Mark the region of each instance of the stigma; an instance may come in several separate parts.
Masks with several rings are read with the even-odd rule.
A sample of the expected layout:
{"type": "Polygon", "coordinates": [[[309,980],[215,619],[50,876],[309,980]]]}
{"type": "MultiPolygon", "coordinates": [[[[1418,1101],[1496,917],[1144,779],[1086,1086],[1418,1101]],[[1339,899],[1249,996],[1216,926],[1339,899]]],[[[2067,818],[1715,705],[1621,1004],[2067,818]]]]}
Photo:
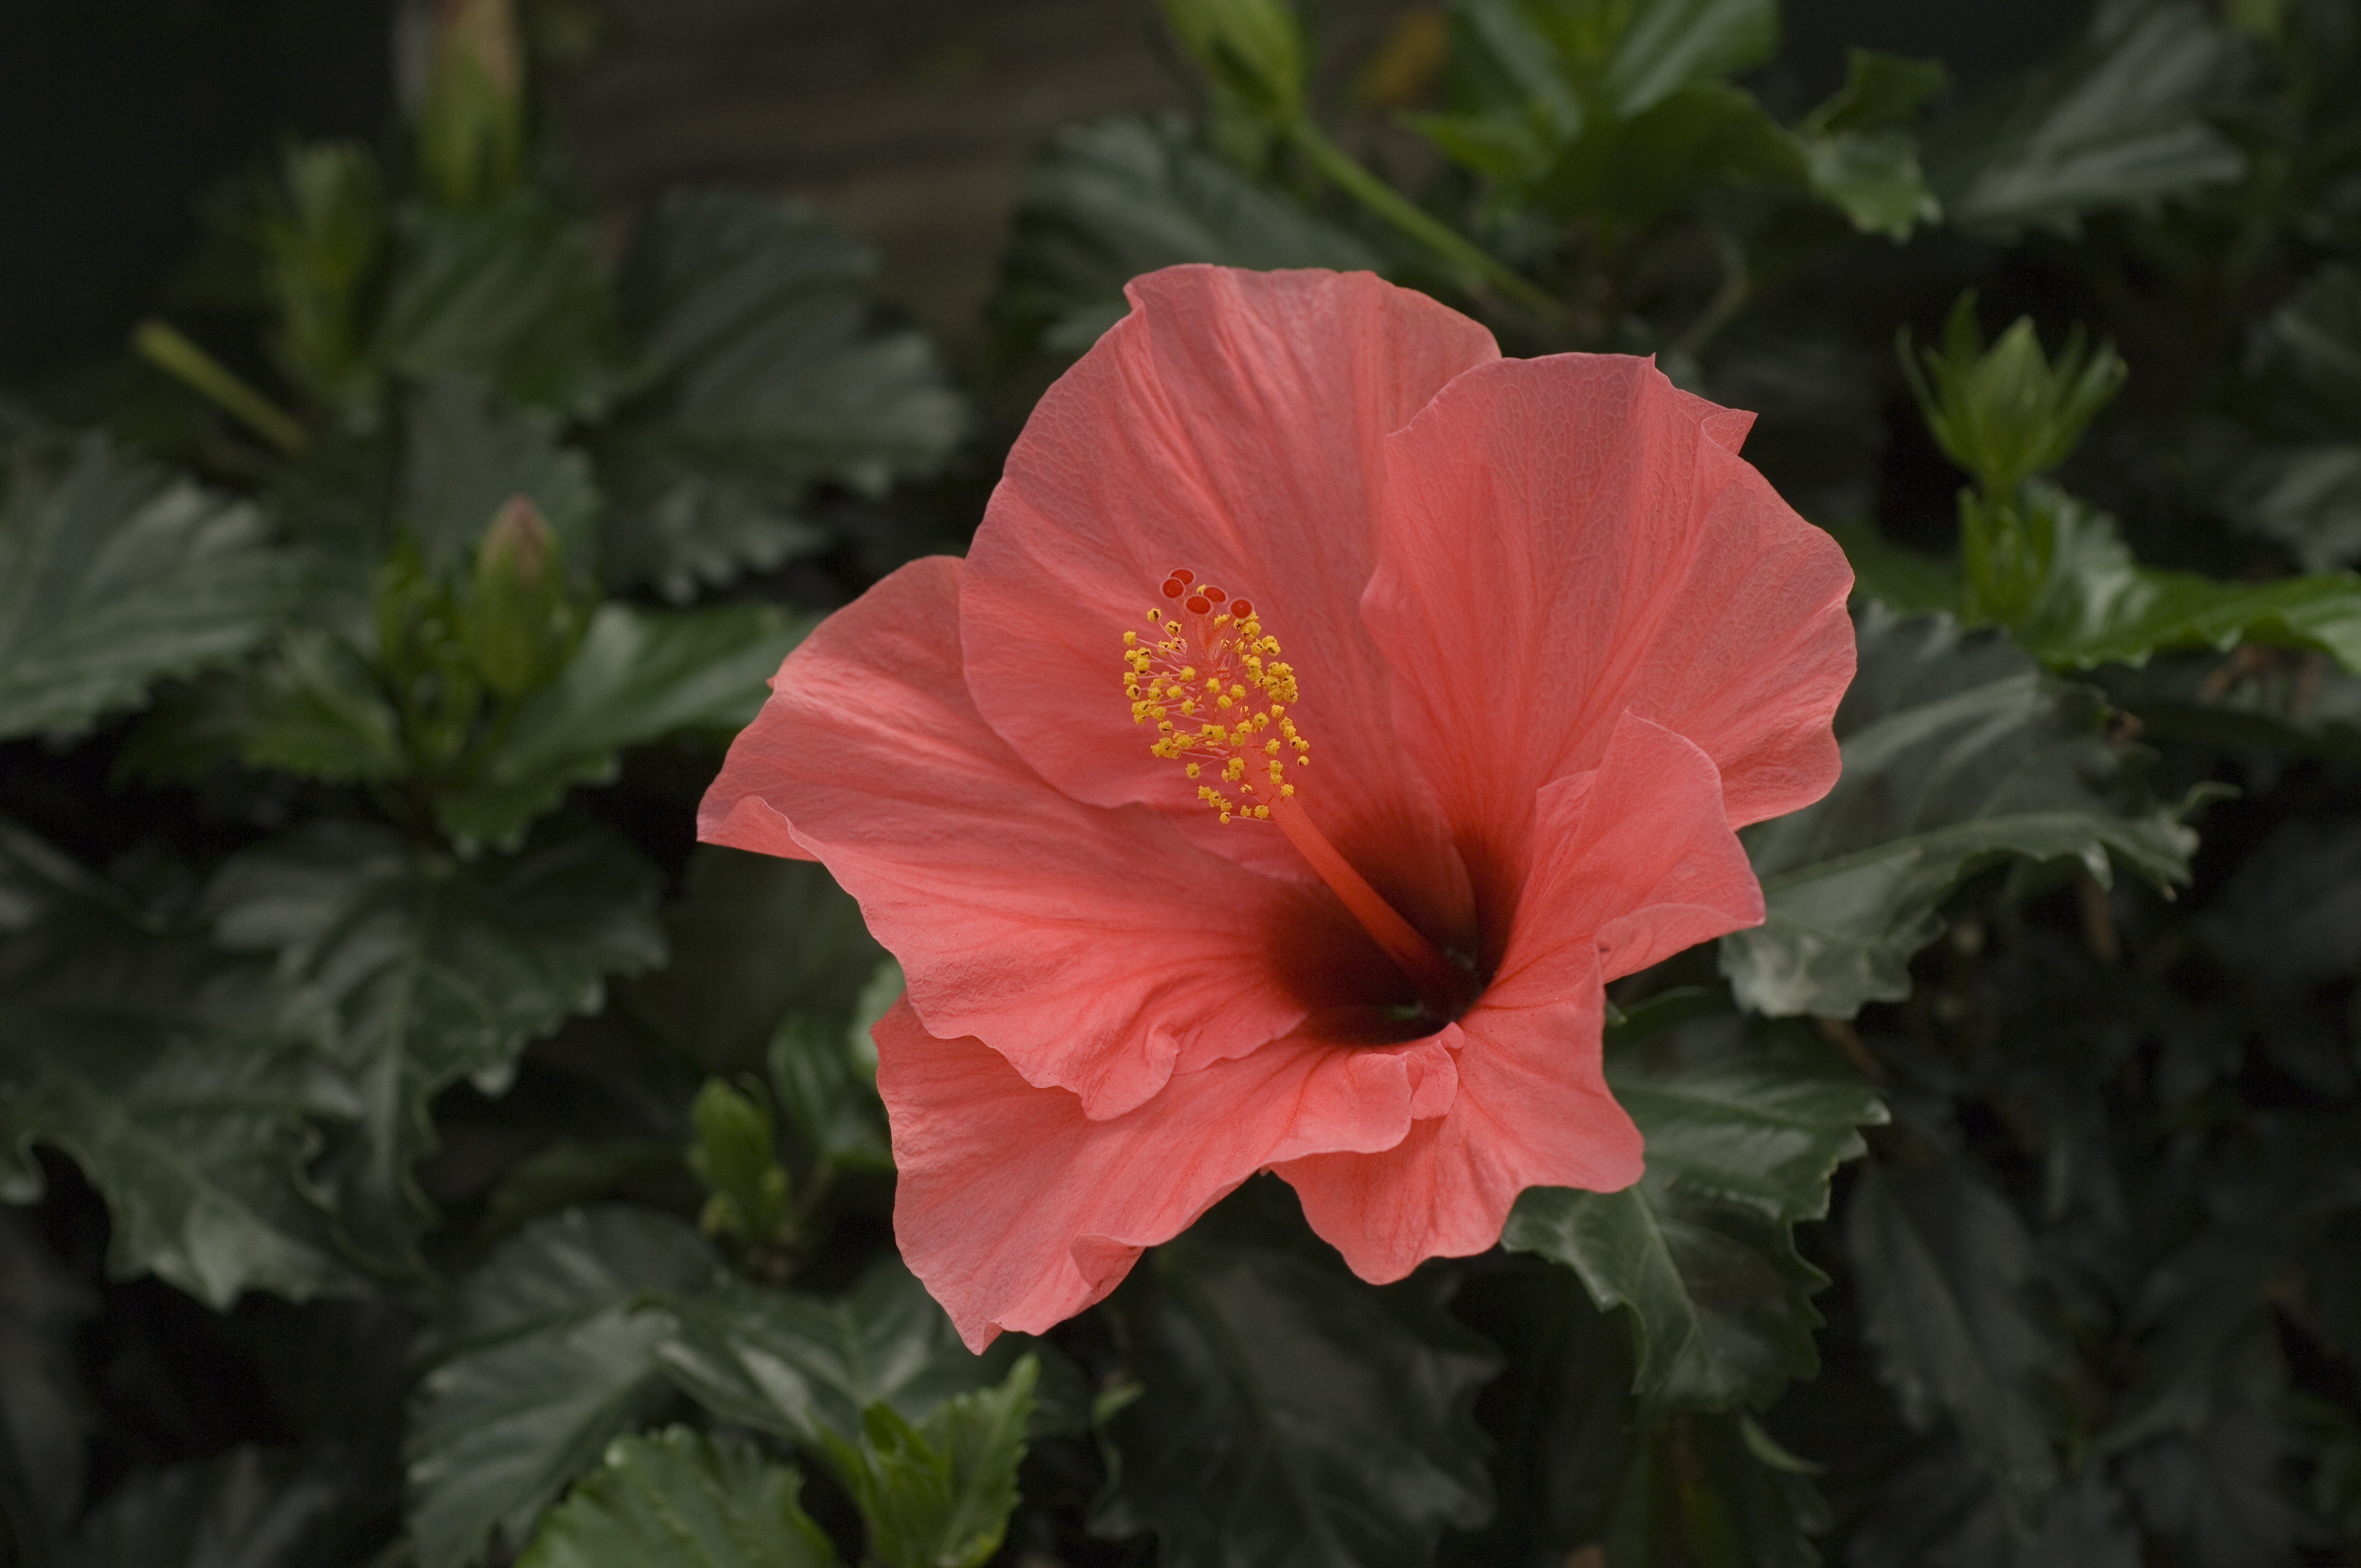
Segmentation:
{"type": "Polygon", "coordinates": [[[1280,644],[1264,628],[1253,605],[1183,568],[1172,570],[1159,590],[1166,603],[1146,610],[1147,630],[1124,633],[1124,682],[1135,724],[1155,725],[1151,753],[1182,764],[1202,802],[1224,821],[1271,819],[1273,806],[1296,793],[1288,771],[1310,766],[1310,746],[1288,711],[1297,699],[1296,673],[1279,657],[1280,644]]]}

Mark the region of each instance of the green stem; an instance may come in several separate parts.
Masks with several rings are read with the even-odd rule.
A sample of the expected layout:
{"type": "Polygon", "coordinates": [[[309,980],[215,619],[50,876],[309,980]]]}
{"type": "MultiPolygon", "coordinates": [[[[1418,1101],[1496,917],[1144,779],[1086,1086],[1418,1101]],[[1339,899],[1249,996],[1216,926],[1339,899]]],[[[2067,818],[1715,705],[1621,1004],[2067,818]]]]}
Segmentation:
{"type": "Polygon", "coordinates": [[[192,388],[289,456],[300,455],[309,444],[309,435],[302,424],[181,332],[162,321],[150,319],[141,323],[133,334],[133,346],[142,356],[192,388]]]}
{"type": "Polygon", "coordinates": [[[1345,152],[1309,116],[1296,120],[1289,133],[1294,143],[1321,171],[1367,208],[1477,280],[1547,322],[1561,323],[1567,318],[1563,305],[1541,288],[1400,194],[1345,152]]]}

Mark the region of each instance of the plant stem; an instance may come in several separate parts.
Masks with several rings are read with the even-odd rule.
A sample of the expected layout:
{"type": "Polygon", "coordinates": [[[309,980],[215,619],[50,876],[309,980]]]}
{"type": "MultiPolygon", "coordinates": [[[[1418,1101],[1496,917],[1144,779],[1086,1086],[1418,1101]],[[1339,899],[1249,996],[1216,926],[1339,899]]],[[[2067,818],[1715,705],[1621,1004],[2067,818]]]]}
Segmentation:
{"type": "Polygon", "coordinates": [[[309,444],[309,435],[302,423],[179,331],[162,321],[151,319],[142,322],[133,334],[133,346],[141,356],[192,389],[289,456],[300,455],[309,444]]]}
{"type": "Polygon", "coordinates": [[[1345,152],[1308,116],[1297,120],[1288,132],[1295,144],[1320,170],[1367,208],[1474,278],[1547,322],[1562,324],[1567,317],[1564,306],[1543,290],[1400,194],[1345,152]]]}

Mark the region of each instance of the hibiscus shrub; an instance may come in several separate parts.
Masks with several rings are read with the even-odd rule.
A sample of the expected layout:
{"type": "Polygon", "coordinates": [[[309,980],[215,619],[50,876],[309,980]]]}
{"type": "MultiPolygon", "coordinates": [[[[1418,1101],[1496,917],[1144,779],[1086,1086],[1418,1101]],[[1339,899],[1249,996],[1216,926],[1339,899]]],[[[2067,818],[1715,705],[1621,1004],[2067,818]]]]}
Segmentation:
{"type": "Polygon", "coordinates": [[[2116,0],[2012,79],[1955,84],[1942,63],[1860,50],[1815,103],[1771,0],[1461,0],[1419,8],[1339,74],[1288,0],[1163,0],[1196,113],[1069,126],[1033,159],[969,380],[871,296],[869,256],[794,204],[720,189],[668,192],[605,242],[529,92],[534,59],[506,0],[439,5],[415,113],[383,146],[296,143],[209,204],[206,247],[115,373],[0,406],[0,1560],[29,1568],[730,1568],[1075,1564],[1860,1568],[2361,1563],[2361,27],[2345,0],[2116,0]]]}

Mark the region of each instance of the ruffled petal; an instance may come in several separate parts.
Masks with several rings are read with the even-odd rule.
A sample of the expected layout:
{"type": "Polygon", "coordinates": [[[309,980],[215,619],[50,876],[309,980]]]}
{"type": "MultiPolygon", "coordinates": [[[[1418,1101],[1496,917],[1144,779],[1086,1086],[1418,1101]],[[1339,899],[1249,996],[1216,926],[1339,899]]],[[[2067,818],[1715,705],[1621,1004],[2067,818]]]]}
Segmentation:
{"type": "Polygon", "coordinates": [[[1305,1033],[1274,1042],[1245,1058],[1176,1076],[1154,1100],[1119,1118],[1092,1120],[1073,1094],[1028,1085],[997,1052],[973,1039],[932,1036],[906,1001],[890,1011],[873,1030],[898,1170],[894,1228],[902,1256],[950,1314],[966,1343],[978,1350],[1000,1331],[1041,1332],[1106,1296],[1146,1247],[1169,1239],[1259,1168],[1311,1150],[1379,1149],[1402,1142],[1419,1114],[1444,1115],[1458,1098],[1453,1031],[1399,1047],[1356,1051],[1305,1033]]]}
{"type": "Polygon", "coordinates": [[[1445,938],[1468,928],[1466,881],[1425,784],[1393,740],[1389,678],[1357,610],[1374,558],[1378,495],[1386,473],[1384,441],[1455,376],[1499,353],[1483,327],[1422,296],[1363,274],[1245,271],[1193,266],[1168,269],[1131,283],[1132,311],[1043,397],[1012,452],[970,554],[961,612],[968,668],[980,709],[1048,780],[1077,799],[1105,806],[1141,801],[1173,813],[1186,834],[1219,853],[1290,878],[1308,874],[1277,831],[1218,824],[1174,763],[1153,758],[1121,695],[1121,648],[1176,566],[1251,599],[1301,683],[1293,714],[1314,747],[1304,806],[1364,874],[1412,921],[1445,938]]]}
{"type": "Polygon", "coordinates": [[[822,861],[862,906],[871,932],[903,962],[913,1003],[932,1030],[983,1038],[1029,1081],[1071,1090],[1088,1115],[1115,1116],[1152,1096],[1178,1067],[1242,1054],[1294,1028],[1308,1008],[1280,965],[1283,936],[1334,924],[1309,889],[1258,875],[1190,845],[1154,812],[1083,806],[1046,784],[977,714],[959,665],[960,562],[939,557],[909,564],[820,626],[789,656],[760,716],[737,739],[699,813],[703,835],[768,850],[780,833],[822,861]]]}
{"type": "Polygon", "coordinates": [[[1795,514],[1733,450],[1743,421],[1673,388],[1649,362],[1623,356],[1569,355],[1480,366],[1457,378],[1390,442],[1379,560],[1364,607],[1395,676],[1396,730],[1436,788],[1487,897],[1487,923],[1514,898],[1515,868],[1539,790],[1555,779],[1597,767],[1619,715],[1631,709],[1696,741],[1719,771],[1727,818],[1734,828],[1796,808],[1824,795],[1839,772],[1830,718],[1854,669],[1853,641],[1844,603],[1852,578],[1839,547],[1795,514]]]}
{"type": "Polygon", "coordinates": [[[1557,780],[1540,791],[1529,871],[1493,992],[1510,1000],[1542,999],[1547,989],[1585,970],[1594,952],[1604,980],[1619,979],[1703,941],[1761,923],[1765,910],[1760,884],[1724,815],[1721,782],[1710,759],[1688,739],[1628,712],[1617,723],[1598,770],[1557,780]]]}
{"type": "Polygon", "coordinates": [[[1603,992],[1595,962],[1579,982],[1536,1004],[1505,1003],[1489,995],[1460,1021],[1456,1096],[1447,1115],[1416,1122],[1401,1143],[1381,1152],[1322,1154],[1275,1164],[1278,1173],[1298,1190],[1308,1221],[1363,1279],[1378,1284],[1403,1277],[1427,1257],[1470,1255],[1494,1245],[1518,1193],[1536,1184],[1614,1191],[1636,1180],[1642,1168],[1641,1135],[1605,1086],[1600,1056],[1603,992]]]}

